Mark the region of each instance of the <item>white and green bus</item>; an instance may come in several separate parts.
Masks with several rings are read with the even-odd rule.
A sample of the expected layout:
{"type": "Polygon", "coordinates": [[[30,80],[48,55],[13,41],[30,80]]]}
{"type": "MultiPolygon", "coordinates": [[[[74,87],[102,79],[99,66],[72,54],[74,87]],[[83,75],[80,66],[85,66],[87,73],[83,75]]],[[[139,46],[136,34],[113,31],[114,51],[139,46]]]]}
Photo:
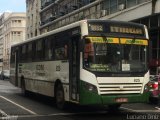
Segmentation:
{"type": "Polygon", "coordinates": [[[149,39],[147,30],[144,25],[127,22],[104,20],[82,20],[41,35],[12,46],[11,48],[10,79],[11,83],[21,88],[24,92],[28,91],[41,94],[47,96],[55,97],[56,103],[59,108],[63,108],[66,102],[71,102],[83,105],[104,105],[113,108],[117,108],[124,103],[133,103],[148,102],[148,89],[147,84],[149,80],[148,57],[148,47],[149,39]]]}

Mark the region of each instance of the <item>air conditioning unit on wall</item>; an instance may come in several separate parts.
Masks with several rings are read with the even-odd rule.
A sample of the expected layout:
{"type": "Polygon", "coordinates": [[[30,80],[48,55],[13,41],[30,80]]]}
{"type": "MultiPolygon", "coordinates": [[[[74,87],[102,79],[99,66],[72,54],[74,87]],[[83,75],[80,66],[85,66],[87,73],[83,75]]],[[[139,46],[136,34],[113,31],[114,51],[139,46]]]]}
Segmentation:
{"type": "Polygon", "coordinates": [[[105,10],[101,10],[101,16],[103,17],[107,15],[108,13],[107,12],[109,11],[105,10]]]}
{"type": "Polygon", "coordinates": [[[118,7],[118,8],[120,11],[125,9],[125,4],[120,4],[118,7]]]}

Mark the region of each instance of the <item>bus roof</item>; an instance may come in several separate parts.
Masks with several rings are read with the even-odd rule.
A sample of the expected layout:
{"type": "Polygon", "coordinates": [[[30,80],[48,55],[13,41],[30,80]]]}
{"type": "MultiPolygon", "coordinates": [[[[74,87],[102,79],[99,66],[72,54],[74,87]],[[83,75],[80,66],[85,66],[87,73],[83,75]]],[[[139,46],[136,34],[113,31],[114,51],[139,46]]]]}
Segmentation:
{"type": "MultiPolygon", "coordinates": [[[[80,24],[83,22],[81,21],[79,21],[74,23],[61,27],[56,29],[45,33],[34,37],[26,40],[22,42],[12,45],[12,47],[20,45],[26,43],[33,41],[37,39],[43,38],[53,34],[61,32],[66,30],[72,28],[80,26],[80,24]]],[[[88,22],[85,20],[82,21],[84,22],[88,22]]]]}
{"type": "Polygon", "coordinates": [[[61,27],[51,31],[45,33],[32,38],[26,40],[22,42],[12,45],[11,47],[18,46],[22,44],[26,43],[42,38],[49,36],[53,34],[54,34],[65,31],[66,30],[74,28],[80,26],[84,23],[92,22],[95,23],[93,22],[98,23],[107,23],[111,24],[112,22],[112,24],[116,23],[121,24],[131,25],[135,26],[144,27],[144,25],[131,22],[121,21],[109,20],[105,20],[91,19],[86,19],[84,20],[78,21],[74,23],[64,26],[61,27]]]}

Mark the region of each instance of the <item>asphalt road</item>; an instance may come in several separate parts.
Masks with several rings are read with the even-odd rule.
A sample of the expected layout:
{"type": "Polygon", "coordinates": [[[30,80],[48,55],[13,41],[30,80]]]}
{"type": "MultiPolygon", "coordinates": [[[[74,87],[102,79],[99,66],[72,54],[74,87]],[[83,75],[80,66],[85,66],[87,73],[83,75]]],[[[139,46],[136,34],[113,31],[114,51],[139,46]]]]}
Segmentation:
{"type": "Polygon", "coordinates": [[[120,110],[116,113],[112,113],[108,112],[105,108],[89,106],[80,106],[71,104],[66,110],[58,110],[55,106],[53,98],[43,96],[35,94],[30,94],[26,96],[25,96],[21,93],[21,89],[15,87],[8,82],[10,81],[4,80],[0,80],[0,119],[5,120],[94,120],[134,120],[148,120],[160,120],[160,106],[155,104],[144,104],[140,103],[132,104],[125,104],[121,106],[120,110]]]}

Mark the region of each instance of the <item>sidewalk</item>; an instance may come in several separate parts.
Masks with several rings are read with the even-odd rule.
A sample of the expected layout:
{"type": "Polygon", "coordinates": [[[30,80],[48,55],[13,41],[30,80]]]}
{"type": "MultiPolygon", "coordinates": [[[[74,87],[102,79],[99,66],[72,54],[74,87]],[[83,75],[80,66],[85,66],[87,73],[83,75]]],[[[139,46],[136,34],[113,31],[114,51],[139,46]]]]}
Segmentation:
{"type": "Polygon", "coordinates": [[[0,93],[14,93],[12,92],[16,93],[14,92],[18,93],[21,92],[21,89],[14,86],[9,82],[10,81],[6,79],[4,80],[0,80],[0,93]]]}

